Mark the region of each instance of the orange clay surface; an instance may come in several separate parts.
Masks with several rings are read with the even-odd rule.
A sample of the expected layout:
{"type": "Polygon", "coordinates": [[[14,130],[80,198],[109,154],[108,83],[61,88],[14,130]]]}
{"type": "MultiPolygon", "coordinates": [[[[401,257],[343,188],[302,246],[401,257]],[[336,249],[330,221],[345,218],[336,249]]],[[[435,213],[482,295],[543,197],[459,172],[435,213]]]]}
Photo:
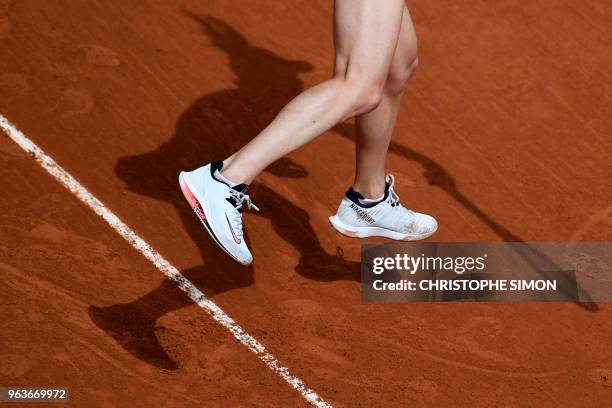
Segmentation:
{"type": "MultiPolygon", "coordinates": [[[[252,197],[262,213],[245,212],[246,229],[255,260],[251,267],[238,266],[213,243],[181,195],[176,174],[232,153],[259,132],[294,95],[330,76],[333,63],[332,0],[195,1],[189,0],[68,1],[0,0],[0,112],[63,166],[322,397],[337,407],[384,406],[429,407],[604,407],[612,402],[612,308],[609,304],[539,303],[450,303],[362,304],[358,280],[360,241],[338,235],[327,222],[353,178],[353,123],[344,124],[267,169],[253,186],[252,197]]],[[[397,191],[407,206],[436,215],[441,226],[433,241],[608,241],[612,239],[611,127],[612,97],[612,6],[608,0],[461,1],[409,1],[420,43],[420,65],[405,95],[388,159],[388,169],[397,176],[397,191]]],[[[84,206],[7,137],[0,135],[0,385],[61,385],[71,387],[73,407],[164,406],[175,407],[302,406],[307,402],[221,327],[90,210],[84,206]]]]}

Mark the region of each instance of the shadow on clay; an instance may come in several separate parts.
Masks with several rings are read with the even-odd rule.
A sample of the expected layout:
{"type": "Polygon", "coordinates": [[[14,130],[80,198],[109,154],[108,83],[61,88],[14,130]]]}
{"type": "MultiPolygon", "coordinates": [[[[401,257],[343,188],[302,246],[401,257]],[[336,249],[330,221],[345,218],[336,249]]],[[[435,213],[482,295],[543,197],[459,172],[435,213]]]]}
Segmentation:
{"type": "MultiPolygon", "coordinates": [[[[249,286],[254,282],[253,268],[237,264],[219,249],[209,237],[183,198],[176,179],[181,170],[195,168],[206,162],[226,157],[244,145],[270,122],[284,104],[305,88],[298,74],[311,71],[313,67],[307,61],[289,60],[250,43],[245,37],[223,21],[209,16],[199,16],[186,12],[187,16],[198,23],[212,44],[227,53],[230,67],[236,76],[235,87],[205,95],[194,102],[179,118],[173,136],[154,151],[121,158],[115,166],[116,175],[124,181],[130,191],[170,203],[175,207],[189,236],[198,246],[205,264],[182,271],[183,275],[210,297],[235,289],[249,286]]],[[[91,306],[89,312],[92,321],[112,337],[127,351],[140,360],[165,370],[177,370],[181,363],[160,344],[158,336],[164,329],[156,323],[160,317],[170,312],[194,304],[173,282],[167,279],[155,289],[132,302],[105,307],[91,306]]],[[[295,269],[302,277],[319,281],[360,280],[359,263],[344,260],[340,249],[333,255],[325,251],[311,226],[309,214],[261,182],[252,187],[257,204],[263,209],[259,215],[269,219],[276,233],[300,253],[300,260],[295,269]]],[[[434,160],[392,141],[389,152],[422,164],[429,184],[441,188],[491,228],[505,241],[523,241],[490,217],[460,192],[453,177],[434,160]]],[[[284,157],[265,170],[280,177],[295,178],[306,177],[309,173],[302,165],[284,157]]],[[[345,124],[334,129],[343,136],[352,138],[354,126],[345,124]]],[[[581,305],[591,311],[598,310],[595,304],[581,305]]],[[[537,252],[527,255],[537,257],[537,252]]]]}

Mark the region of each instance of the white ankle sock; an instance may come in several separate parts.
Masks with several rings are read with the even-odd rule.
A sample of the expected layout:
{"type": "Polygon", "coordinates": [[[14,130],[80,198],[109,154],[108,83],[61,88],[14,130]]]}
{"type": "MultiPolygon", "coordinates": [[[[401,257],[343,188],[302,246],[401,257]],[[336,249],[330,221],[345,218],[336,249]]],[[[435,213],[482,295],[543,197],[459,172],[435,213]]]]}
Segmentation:
{"type": "Polygon", "coordinates": [[[380,197],[372,199],[368,198],[365,198],[361,200],[359,200],[365,204],[367,204],[381,201],[384,197],[385,193],[383,191],[383,193],[380,197]]]}
{"type": "Polygon", "coordinates": [[[227,184],[231,187],[233,187],[237,185],[239,183],[236,183],[228,179],[222,175],[218,169],[217,169],[214,174],[215,178],[227,184]]]}

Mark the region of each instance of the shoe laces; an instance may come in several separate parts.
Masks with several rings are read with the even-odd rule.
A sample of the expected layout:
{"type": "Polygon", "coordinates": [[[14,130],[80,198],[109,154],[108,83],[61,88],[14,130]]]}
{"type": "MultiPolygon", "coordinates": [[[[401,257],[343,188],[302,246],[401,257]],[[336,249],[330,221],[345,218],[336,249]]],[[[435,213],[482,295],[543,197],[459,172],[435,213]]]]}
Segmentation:
{"type": "Polygon", "coordinates": [[[389,196],[387,200],[388,203],[393,207],[403,207],[400,202],[400,199],[397,193],[395,192],[394,187],[395,179],[394,175],[390,174],[389,173],[386,177],[386,182],[388,183],[389,187],[389,196]]]}
{"type": "Polygon", "coordinates": [[[242,220],[242,216],[241,209],[245,201],[248,209],[253,209],[257,211],[260,211],[258,207],[254,205],[249,195],[239,191],[230,188],[230,194],[235,204],[234,208],[235,210],[232,214],[232,218],[231,220],[234,227],[236,227],[238,237],[243,237],[242,220]]]}

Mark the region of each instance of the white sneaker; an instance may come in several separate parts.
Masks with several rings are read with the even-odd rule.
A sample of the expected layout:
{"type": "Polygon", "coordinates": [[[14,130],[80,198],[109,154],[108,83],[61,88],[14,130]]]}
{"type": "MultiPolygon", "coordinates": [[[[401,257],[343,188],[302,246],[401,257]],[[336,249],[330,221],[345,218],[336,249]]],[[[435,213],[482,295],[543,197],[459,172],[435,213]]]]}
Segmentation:
{"type": "Polygon", "coordinates": [[[184,196],[215,242],[227,253],[240,264],[249,265],[253,259],[243,236],[242,215],[242,206],[245,200],[249,208],[260,210],[253,205],[247,192],[249,185],[243,184],[231,186],[219,178],[220,172],[223,165],[222,161],[216,161],[190,172],[181,172],[179,176],[179,183],[184,196]]]}
{"type": "Polygon", "coordinates": [[[336,230],[345,235],[360,238],[379,236],[404,241],[412,241],[424,239],[434,234],[437,229],[437,221],[429,215],[414,212],[402,206],[393,188],[395,179],[393,175],[387,175],[385,193],[381,201],[369,202],[359,193],[350,188],[346,193],[340,204],[337,214],[329,218],[332,225],[336,230]]]}

